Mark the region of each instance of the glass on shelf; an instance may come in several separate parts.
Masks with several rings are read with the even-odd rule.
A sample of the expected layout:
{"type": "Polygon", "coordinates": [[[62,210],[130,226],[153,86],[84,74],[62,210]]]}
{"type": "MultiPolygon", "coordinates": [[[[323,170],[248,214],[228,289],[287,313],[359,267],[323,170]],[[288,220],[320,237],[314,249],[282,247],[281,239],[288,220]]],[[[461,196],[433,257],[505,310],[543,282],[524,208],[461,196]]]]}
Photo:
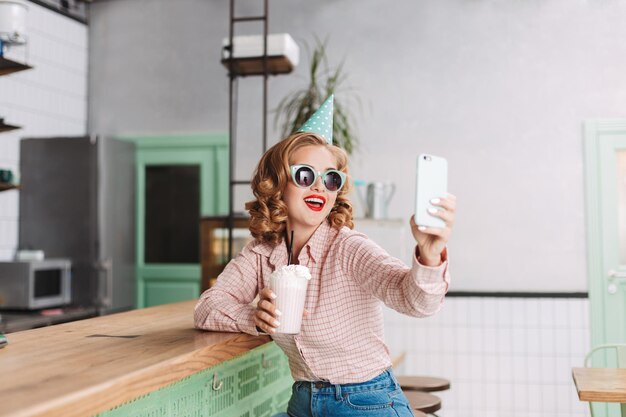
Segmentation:
{"type": "MultiPolygon", "coordinates": [[[[228,262],[228,218],[224,216],[216,216],[214,217],[205,217],[201,218],[200,232],[201,234],[201,255],[202,277],[202,289],[203,291],[215,284],[218,276],[223,270],[228,262]]],[[[238,216],[234,218],[233,239],[233,258],[253,239],[249,231],[249,217],[238,216]]]]}
{"type": "MultiPolygon", "coordinates": [[[[213,244],[211,249],[215,255],[217,263],[224,265],[228,263],[228,242],[229,238],[228,233],[228,228],[217,228],[213,230],[213,244]]],[[[250,233],[248,229],[233,229],[233,256],[236,256],[245,246],[251,239],[250,233]]]]}

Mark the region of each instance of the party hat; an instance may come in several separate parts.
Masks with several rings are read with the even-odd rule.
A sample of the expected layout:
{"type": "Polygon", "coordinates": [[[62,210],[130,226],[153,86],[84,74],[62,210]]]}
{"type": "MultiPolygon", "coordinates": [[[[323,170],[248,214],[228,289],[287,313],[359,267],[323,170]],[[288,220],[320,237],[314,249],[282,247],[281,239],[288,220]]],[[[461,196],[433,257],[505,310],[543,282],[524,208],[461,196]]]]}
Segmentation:
{"type": "Polygon", "coordinates": [[[333,140],[333,107],[334,95],[331,94],[317,110],[296,132],[309,132],[318,134],[325,138],[325,139],[328,144],[332,144],[333,140]]]}

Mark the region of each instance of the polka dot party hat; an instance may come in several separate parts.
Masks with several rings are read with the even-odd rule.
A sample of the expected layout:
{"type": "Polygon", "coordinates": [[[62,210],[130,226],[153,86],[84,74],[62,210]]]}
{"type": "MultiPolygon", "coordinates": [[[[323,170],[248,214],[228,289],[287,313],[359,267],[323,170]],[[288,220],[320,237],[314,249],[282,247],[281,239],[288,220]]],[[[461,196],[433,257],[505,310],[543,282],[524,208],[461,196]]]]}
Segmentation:
{"type": "Polygon", "coordinates": [[[318,134],[325,138],[327,143],[332,145],[333,141],[333,107],[334,95],[330,95],[318,109],[300,128],[297,132],[309,132],[318,134]]]}

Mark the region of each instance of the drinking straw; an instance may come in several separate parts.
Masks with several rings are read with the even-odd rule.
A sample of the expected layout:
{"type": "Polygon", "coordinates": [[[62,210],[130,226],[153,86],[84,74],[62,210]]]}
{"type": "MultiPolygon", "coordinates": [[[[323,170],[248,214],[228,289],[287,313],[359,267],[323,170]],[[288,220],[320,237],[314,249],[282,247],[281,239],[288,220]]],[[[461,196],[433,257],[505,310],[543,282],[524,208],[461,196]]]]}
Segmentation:
{"type": "Polygon", "coordinates": [[[289,244],[288,257],[288,265],[291,265],[292,258],[293,244],[294,236],[294,232],[295,231],[291,230],[291,235],[289,244]]]}

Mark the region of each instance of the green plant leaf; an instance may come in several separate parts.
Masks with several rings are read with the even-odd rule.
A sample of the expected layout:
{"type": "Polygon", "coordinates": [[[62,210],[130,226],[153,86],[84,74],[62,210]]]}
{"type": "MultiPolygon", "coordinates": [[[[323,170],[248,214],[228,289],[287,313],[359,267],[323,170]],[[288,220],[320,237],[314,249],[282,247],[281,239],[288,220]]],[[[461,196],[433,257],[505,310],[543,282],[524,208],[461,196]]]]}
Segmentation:
{"type": "MultiPolygon", "coordinates": [[[[308,85],[287,95],[280,101],[275,110],[274,125],[276,129],[280,125],[281,136],[286,137],[299,129],[315,112],[328,96],[334,93],[333,143],[341,147],[350,155],[357,148],[358,140],[353,124],[353,118],[346,104],[349,98],[353,98],[353,88],[339,90],[347,80],[348,76],[345,71],[343,61],[333,68],[328,64],[327,51],[328,39],[321,41],[316,35],[315,40],[315,46],[310,53],[308,85]]],[[[310,48],[305,43],[305,49],[309,52],[310,48]]]]}

